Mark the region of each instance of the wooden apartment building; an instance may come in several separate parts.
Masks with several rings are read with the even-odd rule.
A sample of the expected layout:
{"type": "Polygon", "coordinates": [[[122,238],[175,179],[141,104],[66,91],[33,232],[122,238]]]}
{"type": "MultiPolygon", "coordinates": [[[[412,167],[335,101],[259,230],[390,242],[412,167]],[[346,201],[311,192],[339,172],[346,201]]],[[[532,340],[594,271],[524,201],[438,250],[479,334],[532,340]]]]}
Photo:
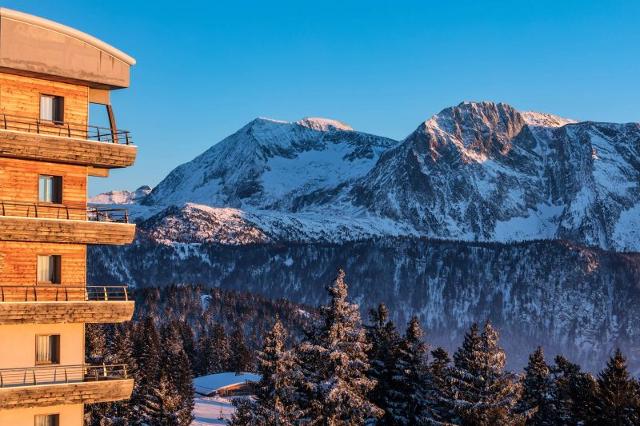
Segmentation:
{"type": "Polygon", "coordinates": [[[134,304],[129,299],[126,286],[86,286],[86,248],[88,244],[126,244],[132,241],[135,230],[125,211],[93,209],[87,206],[87,181],[89,176],[107,177],[111,169],[131,166],[137,154],[129,132],[117,129],[109,91],[128,87],[130,67],[135,63],[134,59],[94,37],[60,24],[27,14],[0,8],[0,426],[82,426],[84,404],[128,399],[134,385],[125,365],[88,365],[85,361],[85,323],[116,323],[132,319],[134,304]],[[104,127],[91,126],[90,104],[96,104],[108,119],[104,127]]]}

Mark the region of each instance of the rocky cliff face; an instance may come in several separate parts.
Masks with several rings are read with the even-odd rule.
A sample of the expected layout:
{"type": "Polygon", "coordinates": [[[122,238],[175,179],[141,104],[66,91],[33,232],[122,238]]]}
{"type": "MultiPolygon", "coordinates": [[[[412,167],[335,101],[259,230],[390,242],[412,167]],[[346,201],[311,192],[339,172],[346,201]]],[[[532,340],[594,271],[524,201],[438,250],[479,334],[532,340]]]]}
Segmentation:
{"type": "Polygon", "coordinates": [[[573,123],[553,117],[519,113],[508,105],[488,103],[464,103],[455,107],[446,109],[421,125],[400,145],[386,152],[370,173],[356,184],[350,193],[357,204],[384,217],[391,217],[411,225],[422,234],[444,238],[496,241],[560,238],[616,250],[637,250],[640,243],[636,235],[629,237],[640,224],[640,128],[639,124],[573,123]]]}

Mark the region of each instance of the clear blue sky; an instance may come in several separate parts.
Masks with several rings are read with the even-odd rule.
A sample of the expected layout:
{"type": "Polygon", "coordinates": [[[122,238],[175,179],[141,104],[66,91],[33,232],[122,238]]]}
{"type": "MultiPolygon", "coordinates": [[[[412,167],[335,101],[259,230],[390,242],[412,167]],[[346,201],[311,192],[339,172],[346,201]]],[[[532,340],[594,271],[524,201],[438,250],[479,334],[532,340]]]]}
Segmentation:
{"type": "Polygon", "coordinates": [[[112,96],[119,126],[131,130],[140,149],[135,167],[113,173],[109,179],[92,179],[91,194],[113,188],[133,189],[142,184],[156,185],[174,166],[189,160],[259,115],[293,121],[308,115],[341,119],[359,130],[402,139],[422,121],[443,108],[467,100],[505,101],[520,109],[550,112],[575,118],[608,121],[640,121],[640,1],[386,1],[247,1],[167,2],[161,1],[7,0],[3,6],[42,16],[90,33],[135,57],[139,63],[133,68],[132,87],[112,96]]]}

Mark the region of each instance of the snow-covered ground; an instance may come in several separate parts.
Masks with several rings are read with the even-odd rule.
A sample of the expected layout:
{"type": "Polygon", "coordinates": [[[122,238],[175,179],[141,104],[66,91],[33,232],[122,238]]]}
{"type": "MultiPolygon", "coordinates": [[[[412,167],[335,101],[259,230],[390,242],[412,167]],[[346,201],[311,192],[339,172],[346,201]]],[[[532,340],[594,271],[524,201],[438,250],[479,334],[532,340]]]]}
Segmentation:
{"type": "Polygon", "coordinates": [[[195,397],[194,420],[191,425],[194,426],[217,425],[225,425],[235,411],[231,398],[227,398],[215,396],[215,397],[195,397]]]}

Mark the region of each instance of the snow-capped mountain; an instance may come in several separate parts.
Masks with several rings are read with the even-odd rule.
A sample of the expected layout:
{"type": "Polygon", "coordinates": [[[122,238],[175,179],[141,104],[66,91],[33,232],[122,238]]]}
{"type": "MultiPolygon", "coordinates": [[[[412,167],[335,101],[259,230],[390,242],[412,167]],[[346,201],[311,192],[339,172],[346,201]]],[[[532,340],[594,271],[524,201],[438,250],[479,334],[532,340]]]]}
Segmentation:
{"type": "MultiPolygon", "coordinates": [[[[267,241],[342,241],[390,235],[409,235],[473,241],[509,241],[559,238],[615,250],[640,250],[640,124],[578,122],[549,114],[517,111],[509,105],[489,102],[466,102],[440,111],[400,142],[364,133],[335,120],[311,118],[292,123],[258,118],[194,159],[174,169],[134,210],[142,219],[165,212],[175,215],[176,208],[184,210],[183,216],[207,222],[183,226],[207,229],[234,208],[237,227],[223,225],[228,232],[198,232],[195,242],[245,243],[232,237],[251,227],[267,241]]],[[[170,240],[162,228],[153,231],[160,239],[170,240]]]]}
{"type": "Polygon", "coordinates": [[[132,204],[139,201],[151,192],[151,187],[144,185],[134,191],[122,190],[115,190],[100,194],[96,196],[89,198],[88,202],[91,204],[132,204]]]}
{"type": "Polygon", "coordinates": [[[398,143],[393,140],[354,131],[345,124],[333,120],[309,118],[293,123],[258,118],[191,161],[176,168],[159,184],[143,202],[147,205],[182,205],[187,202],[217,207],[230,207],[275,210],[294,211],[311,200],[320,201],[329,196],[324,192],[330,192],[361,177],[371,170],[382,152],[398,143]]]}
{"type": "Polygon", "coordinates": [[[622,124],[587,122],[575,123],[548,115],[520,113],[508,105],[482,102],[461,104],[444,110],[424,123],[398,146],[387,151],[373,169],[350,190],[356,204],[383,217],[392,217],[417,229],[421,234],[451,239],[499,241],[561,238],[608,249],[639,250],[640,202],[640,123],[622,124]]]}

